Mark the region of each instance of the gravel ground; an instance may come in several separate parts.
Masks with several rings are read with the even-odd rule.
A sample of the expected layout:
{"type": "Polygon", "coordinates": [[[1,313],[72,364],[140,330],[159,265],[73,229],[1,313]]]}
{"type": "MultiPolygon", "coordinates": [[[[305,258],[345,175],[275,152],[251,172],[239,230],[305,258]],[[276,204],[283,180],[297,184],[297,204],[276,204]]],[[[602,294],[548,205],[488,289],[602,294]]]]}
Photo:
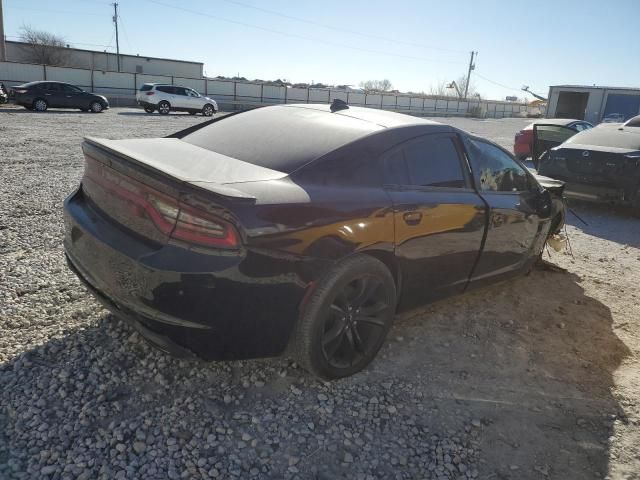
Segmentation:
{"type": "MultiPolygon", "coordinates": [[[[396,324],[377,360],[364,373],[333,383],[318,382],[286,358],[210,364],[176,360],[148,347],[135,332],[107,313],[92,299],[63,262],[61,203],[81,178],[83,163],[79,145],[83,135],[114,138],[161,136],[202,121],[203,117],[147,115],[132,109],[114,109],[99,115],[60,111],[41,114],[3,107],[0,118],[0,479],[175,479],[179,478],[422,479],[539,479],[640,478],[640,299],[640,222],[623,211],[582,204],[572,205],[587,226],[570,216],[568,230],[574,255],[552,253],[550,260],[568,269],[567,274],[540,270],[518,280],[477,291],[398,316],[396,324]]],[[[514,133],[528,122],[521,119],[487,120],[441,119],[510,147],[514,133]]]]}

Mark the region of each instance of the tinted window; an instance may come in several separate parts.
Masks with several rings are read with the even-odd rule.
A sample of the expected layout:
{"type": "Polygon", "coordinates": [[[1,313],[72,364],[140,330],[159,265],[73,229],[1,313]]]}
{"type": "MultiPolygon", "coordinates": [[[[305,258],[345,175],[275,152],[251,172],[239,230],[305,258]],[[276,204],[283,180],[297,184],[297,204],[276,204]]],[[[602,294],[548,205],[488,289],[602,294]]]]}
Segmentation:
{"type": "Polygon", "coordinates": [[[464,187],[465,183],[458,153],[451,137],[430,137],[409,144],[403,148],[410,184],[418,186],[445,187],[464,187]]]}
{"type": "Polygon", "coordinates": [[[150,91],[153,87],[153,85],[149,84],[143,84],[140,89],[140,91],[150,91]]]}
{"type": "Polygon", "coordinates": [[[186,90],[184,87],[173,87],[174,93],[178,95],[182,95],[185,96],[187,95],[186,90]]]}
{"type": "Polygon", "coordinates": [[[223,118],[182,137],[185,142],[257,165],[288,173],[344,145],[383,128],[375,123],[360,120],[355,118],[309,108],[286,106],[275,106],[255,109],[223,118]]]}
{"type": "Polygon", "coordinates": [[[186,94],[189,96],[195,97],[199,97],[200,95],[195,91],[191,89],[184,89],[186,90],[186,94]]]}
{"type": "Polygon", "coordinates": [[[528,175],[523,167],[520,166],[511,156],[501,149],[495,146],[485,142],[477,140],[469,140],[472,166],[477,183],[482,191],[497,191],[501,192],[522,191],[528,190],[529,186],[528,175]]]}
{"type": "Polygon", "coordinates": [[[81,89],[77,87],[72,85],[68,85],[64,84],[65,85],[61,85],[65,93],[81,93],[82,91],[81,89]]]}
{"type": "Polygon", "coordinates": [[[398,149],[386,157],[384,163],[384,183],[392,185],[407,185],[409,182],[403,151],[402,149],[398,149]]]}
{"type": "Polygon", "coordinates": [[[56,93],[61,92],[64,90],[62,85],[58,83],[46,83],[48,84],[43,84],[43,89],[49,91],[47,92],[56,93]]]}
{"type": "Polygon", "coordinates": [[[158,91],[170,94],[173,94],[174,92],[174,87],[168,86],[157,86],[156,89],[158,91]]]}

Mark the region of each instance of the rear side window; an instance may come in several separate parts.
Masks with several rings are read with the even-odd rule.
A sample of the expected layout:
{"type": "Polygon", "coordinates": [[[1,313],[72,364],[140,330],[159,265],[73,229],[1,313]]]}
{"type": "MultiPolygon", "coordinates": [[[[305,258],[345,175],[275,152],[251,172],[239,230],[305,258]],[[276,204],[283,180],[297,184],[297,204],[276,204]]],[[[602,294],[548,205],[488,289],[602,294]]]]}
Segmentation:
{"type": "Polygon", "coordinates": [[[519,192],[529,190],[529,178],[527,173],[524,168],[517,163],[511,156],[501,149],[493,145],[483,141],[469,139],[470,157],[476,183],[479,187],[481,191],[492,192],[519,192]]]}
{"type": "Polygon", "coordinates": [[[451,136],[427,136],[416,141],[412,141],[390,155],[385,160],[385,183],[397,185],[407,185],[427,187],[464,188],[466,185],[459,154],[451,136]]]}
{"type": "Polygon", "coordinates": [[[154,85],[147,84],[143,84],[140,89],[140,91],[148,91],[152,90],[153,86],[154,85]]]}
{"type": "Polygon", "coordinates": [[[173,94],[174,92],[174,87],[170,86],[158,86],[157,85],[156,90],[164,93],[173,94]]]}

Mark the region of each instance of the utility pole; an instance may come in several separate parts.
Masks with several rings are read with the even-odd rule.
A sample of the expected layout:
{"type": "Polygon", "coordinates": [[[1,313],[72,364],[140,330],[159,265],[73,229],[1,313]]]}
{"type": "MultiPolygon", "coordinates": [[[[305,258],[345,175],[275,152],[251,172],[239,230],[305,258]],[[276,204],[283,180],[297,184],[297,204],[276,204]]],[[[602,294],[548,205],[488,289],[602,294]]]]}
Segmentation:
{"type": "Polygon", "coordinates": [[[465,87],[464,96],[464,98],[466,101],[470,80],[471,71],[475,69],[474,58],[474,57],[478,52],[471,51],[470,63],[469,64],[467,79],[465,87]]]}
{"type": "Polygon", "coordinates": [[[117,67],[117,71],[120,72],[120,59],[119,48],[118,25],[118,13],[117,9],[119,4],[115,1],[112,5],[114,6],[114,10],[113,21],[115,25],[115,33],[116,45],[117,67]]]}
{"type": "Polygon", "coordinates": [[[2,0],[0,0],[0,61],[6,61],[6,50],[4,30],[3,13],[3,7],[2,0]]]}

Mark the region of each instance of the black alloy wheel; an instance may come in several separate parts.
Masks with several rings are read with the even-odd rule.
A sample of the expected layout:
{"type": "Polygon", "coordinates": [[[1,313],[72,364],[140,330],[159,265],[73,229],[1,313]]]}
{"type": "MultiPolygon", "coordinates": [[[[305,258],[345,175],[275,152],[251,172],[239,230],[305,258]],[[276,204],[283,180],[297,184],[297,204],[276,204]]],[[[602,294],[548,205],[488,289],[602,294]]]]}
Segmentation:
{"type": "Polygon", "coordinates": [[[150,106],[146,106],[145,108],[144,106],[144,111],[147,113],[153,113],[155,110],[155,108],[150,106]]]}
{"type": "Polygon", "coordinates": [[[375,258],[365,255],[358,255],[343,261],[319,283],[305,308],[294,335],[295,353],[299,363],[312,373],[324,379],[336,379],[351,375],[361,370],[371,362],[381,347],[394,318],[396,302],[396,294],[395,283],[391,274],[385,265],[375,258]]]}

